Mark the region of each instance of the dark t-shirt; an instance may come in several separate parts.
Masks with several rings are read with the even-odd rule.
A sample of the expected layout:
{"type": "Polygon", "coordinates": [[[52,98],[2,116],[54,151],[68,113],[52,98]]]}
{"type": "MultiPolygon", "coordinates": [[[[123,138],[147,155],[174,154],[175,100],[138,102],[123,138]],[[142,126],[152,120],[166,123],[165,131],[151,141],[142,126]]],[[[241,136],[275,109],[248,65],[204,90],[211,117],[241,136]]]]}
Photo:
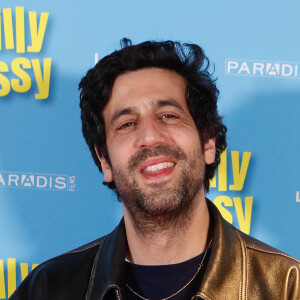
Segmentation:
{"type": "MultiPolygon", "coordinates": [[[[127,283],[133,290],[146,299],[157,300],[165,298],[175,293],[187,284],[195,274],[205,254],[203,253],[187,261],[178,264],[151,266],[138,265],[126,262],[125,267],[125,271],[127,283]]],[[[169,299],[172,300],[184,300],[191,299],[199,290],[203,276],[210,254],[210,250],[208,250],[201,269],[197,275],[190,284],[183,289],[180,293],[169,299]]],[[[142,300],[137,296],[126,286],[125,299],[128,300],[142,300]]]]}

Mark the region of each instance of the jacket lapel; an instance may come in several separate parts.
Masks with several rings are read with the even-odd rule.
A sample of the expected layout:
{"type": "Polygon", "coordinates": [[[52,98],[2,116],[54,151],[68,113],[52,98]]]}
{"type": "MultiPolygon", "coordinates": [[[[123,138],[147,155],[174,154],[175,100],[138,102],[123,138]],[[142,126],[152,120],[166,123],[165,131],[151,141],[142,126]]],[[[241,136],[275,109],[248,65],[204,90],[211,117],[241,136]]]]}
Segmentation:
{"type": "Polygon", "coordinates": [[[94,263],[91,274],[86,300],[94,300],[103,299],[106,293],[113,293],[113,289],[115,293],[120,295],[121,291],[124,287],[124,277],[123,273],[126,250],[127,246],[125,230],[123,218],[120,223],[116,228],[111,234],[107,235],[103,243],[102,247],[99,247],[97,254],[95,258],[94,263]]]}
{"type": "Polygon", "coordinates": [[[246,299],[246,280],[247,276],[246,271],[246,247],[238,231],[221,217],[220,213],[213,203],[208,200],[207,203],[210,213],[212,222],[214,222],[214,231],[213,240],[210,258],[202,281],[201,287],[197,295],[203,298],[212,300],[214,299],[231,300],[235,299],[244,300],[246,299]]]}

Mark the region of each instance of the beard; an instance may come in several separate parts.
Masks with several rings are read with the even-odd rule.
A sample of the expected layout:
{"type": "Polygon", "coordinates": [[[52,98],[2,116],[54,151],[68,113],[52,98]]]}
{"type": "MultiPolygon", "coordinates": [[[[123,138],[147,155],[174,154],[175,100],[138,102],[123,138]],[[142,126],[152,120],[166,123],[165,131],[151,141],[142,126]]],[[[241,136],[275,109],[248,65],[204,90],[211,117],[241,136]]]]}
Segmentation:
{"type": "Polygon", "coordinates": [[[160,145],[154,148],[145,148],[140,150],[129,159],[128,166],[125,171],[118,168],[112,169],[118,197],[127,209],[130,215],[136,230],[142,234],[149,237],[153,234],[164,231],[173,232],[174,235],[178,229],[184,229],[188,224],[193,214],[196,202],[197,194],[203,189],[205,165],[202,148],[196,149],[189,156],[180,148],[177,146],[160,145]],[[177,161],[176,167],[180,168],[177,178],[166,182],[162,181],[158,183],[150,183],[143,189],[139,184],[135,176],[139,165],[149,157],[152,157],[162,155],[173,158],[177,161]]]}

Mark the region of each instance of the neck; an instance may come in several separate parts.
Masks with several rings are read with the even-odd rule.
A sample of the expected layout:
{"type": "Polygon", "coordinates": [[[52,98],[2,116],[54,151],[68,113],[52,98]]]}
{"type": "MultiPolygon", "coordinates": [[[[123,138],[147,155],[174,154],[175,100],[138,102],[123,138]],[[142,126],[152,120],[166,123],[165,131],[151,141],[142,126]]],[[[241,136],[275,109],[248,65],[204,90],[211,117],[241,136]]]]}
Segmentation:
{"type": "Polygon", "coordinates": [[[183,215],[184,219],[173,220],[168,223],[157,220],[152,221],[157,225],[153,231],[153,224],[151,224],[152,231],[140,230],[136,227],[134,220],[124,205],[124,217],[128,246],[127,259],[134,263],[144,265],[161,265],[179,263],[196,256],[206,250],[210,241],[209,226],[209,212],[206,203],[204,195],[198,196],[193,207],[188,215],[183,215]]]}

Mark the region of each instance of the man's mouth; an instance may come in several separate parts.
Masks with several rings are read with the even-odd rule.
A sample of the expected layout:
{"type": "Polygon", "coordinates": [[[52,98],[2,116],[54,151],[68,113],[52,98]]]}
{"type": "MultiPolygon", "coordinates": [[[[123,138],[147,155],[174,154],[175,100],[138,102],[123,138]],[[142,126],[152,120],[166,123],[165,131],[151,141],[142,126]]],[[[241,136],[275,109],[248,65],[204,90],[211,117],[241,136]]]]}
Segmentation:
{"type": "Polygon", "coordinates": [[[153,180],[157,180],[162,178],[172,173],[177,162],[171,161],[170,162],[170,158],[165,158],[161,157],[159,158],[155,158],[149,159],[145,162],[142,165],[140,171],[142,175],[145,179],[153,180]]]}
{"type": "Polygon", "coordinates": [[[151,165],[142,170],[142,173],[149,172],[156,172],[156,171],[165,169],[169,168],[173,168],[175,165],[175,163],[171,162],[162,162],[160,163],[156,163],[158,164],[151,165]]]}

